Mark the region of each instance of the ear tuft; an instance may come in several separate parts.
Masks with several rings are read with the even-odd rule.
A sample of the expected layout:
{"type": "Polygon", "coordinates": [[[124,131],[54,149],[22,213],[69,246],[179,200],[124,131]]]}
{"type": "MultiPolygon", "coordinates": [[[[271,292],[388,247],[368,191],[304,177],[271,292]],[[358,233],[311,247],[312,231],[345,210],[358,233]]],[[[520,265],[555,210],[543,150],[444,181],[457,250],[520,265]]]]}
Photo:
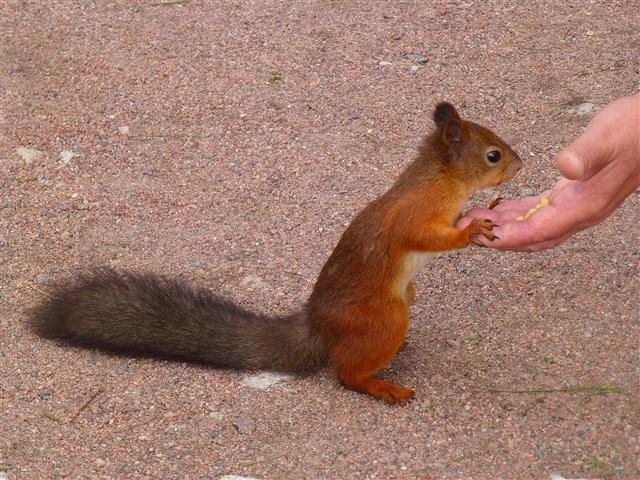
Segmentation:
{"type": "Polygon", "coordinates": [[[442,102],[437,104],[433,113],[433,119],[437,126],[441,128],[446,124],[448,120],[454,118],[458,120],[462,120],[453,105],[447,102],[442,102]]]}

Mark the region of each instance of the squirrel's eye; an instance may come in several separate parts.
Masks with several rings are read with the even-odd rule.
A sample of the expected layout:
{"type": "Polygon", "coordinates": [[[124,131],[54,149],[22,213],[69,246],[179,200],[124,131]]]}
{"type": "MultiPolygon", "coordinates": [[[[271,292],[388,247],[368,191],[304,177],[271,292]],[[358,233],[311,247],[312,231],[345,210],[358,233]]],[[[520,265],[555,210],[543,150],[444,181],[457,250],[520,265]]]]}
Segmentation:
{"type": "Polygon", "coordinates": [[[487,160],[492,163],[497,163],[501,158],[501,154],[499,151],[495,150],[487,153],[486,156],[487,160]]]}

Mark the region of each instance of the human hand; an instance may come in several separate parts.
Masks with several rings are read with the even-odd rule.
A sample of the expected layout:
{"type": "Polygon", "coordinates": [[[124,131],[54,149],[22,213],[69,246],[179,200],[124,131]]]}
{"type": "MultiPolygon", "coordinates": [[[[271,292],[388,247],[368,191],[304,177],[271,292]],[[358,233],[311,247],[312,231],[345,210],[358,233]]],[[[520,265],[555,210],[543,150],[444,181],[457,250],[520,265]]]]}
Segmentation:
{"type": "Polygon", "coordinates": [[[593,118],[582,134],[558,156],[558,167],[565,178],[557,182],[552,189],[539,195],[501,203],[493,209],[472,209],[458,223],[457,228],[464,228],[475,218],[487,218],[497,225],[493,230],[498,238],[491,241],[481,236],[478,240],[482,245],[503,250],[538,251],[554,247],[579,231],[599,223],[616,210],[626,197],[640,187],[640,94],[616,100],[608,105],[593,118]],[[518,220],[539,203],[546,196],[550,205],[537,209],[529,218],[518,220]]]}

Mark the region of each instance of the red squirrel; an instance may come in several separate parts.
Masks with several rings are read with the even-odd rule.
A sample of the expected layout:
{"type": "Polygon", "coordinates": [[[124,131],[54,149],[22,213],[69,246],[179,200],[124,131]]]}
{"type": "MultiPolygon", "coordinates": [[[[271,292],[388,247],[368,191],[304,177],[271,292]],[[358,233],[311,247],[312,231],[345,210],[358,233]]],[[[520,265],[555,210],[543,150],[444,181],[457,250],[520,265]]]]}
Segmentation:
{"type": "Polygon", "coordinates": [[[494,239],[492,221],[476,219],[462,231],[453,227],[469,195],[479,189],[496,186],[512,178],[521,167],[521,160],[512,148],[487,128],[462,119],[450,103],[439,103],[433,113],[435,128],[422,142],[416,159],[408,166],[389,190],[364,208],[349,225],[320,273],[309,300],[299,312],[287,316],[271,317],[252,313],[203,289],[192,288],[181,281],[147,274],[101,269],[55,286],[49,299],[37,306],[31,317],[33,327],[39,335],[87,346],[146,355],[169,356],[226,367],[267,369],[300,373],[312,372],[329,363],[344,387],[393,403],[403,403],[413,396],[413,391],[373,376],[391,361],[405,340],[415,288],[411,278],[426,261],[441,251],[464,248],[480,235],[494,239]]]}

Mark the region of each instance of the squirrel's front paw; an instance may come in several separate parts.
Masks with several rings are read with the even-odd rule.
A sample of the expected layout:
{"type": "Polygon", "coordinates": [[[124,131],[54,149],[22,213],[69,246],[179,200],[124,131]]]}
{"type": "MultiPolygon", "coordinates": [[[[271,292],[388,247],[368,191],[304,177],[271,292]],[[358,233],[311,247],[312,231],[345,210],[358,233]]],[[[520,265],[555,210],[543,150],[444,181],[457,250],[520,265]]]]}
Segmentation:
{"type": "Polygon", "coordinates": [[[502,197],[498,197],[491,201],[487,207],[489,210],[493,209],[500,204],[503,200],[503,198],[502,197]]]}
{"type": "Polygon", "coordinates": [[[478,236],[482,235],[489,240],[500,239],[492,231],[493,228],[497,226],[491,220],[485,219],[474,219],[470,225],[467,228],[469,232],[469,242],[479,246],[483,246],[478,240],[478,236]]]}

